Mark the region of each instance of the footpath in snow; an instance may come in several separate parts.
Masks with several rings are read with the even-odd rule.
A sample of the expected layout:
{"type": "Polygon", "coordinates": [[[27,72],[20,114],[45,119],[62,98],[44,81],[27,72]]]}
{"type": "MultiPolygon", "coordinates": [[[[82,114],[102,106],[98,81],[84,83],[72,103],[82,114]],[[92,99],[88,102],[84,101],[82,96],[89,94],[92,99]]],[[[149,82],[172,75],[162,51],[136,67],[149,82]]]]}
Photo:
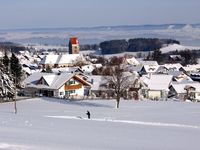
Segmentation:
{"type": "Polygon", "coordinates": [[[187,128],[200,129],[200,126],[189,125],[181,124],[166,123],[156,122],[146,122],[140,121],[124,120],[117,120],[106,118],[97,118],[89,119],[78,116],[44,116],[50,118],[67,119],[85,120],[97,121],[101,122],[105,122],[120,123],[132,124],[137,125],[153,126],[168,127],[172,127],[183,128],[187,128]]]}

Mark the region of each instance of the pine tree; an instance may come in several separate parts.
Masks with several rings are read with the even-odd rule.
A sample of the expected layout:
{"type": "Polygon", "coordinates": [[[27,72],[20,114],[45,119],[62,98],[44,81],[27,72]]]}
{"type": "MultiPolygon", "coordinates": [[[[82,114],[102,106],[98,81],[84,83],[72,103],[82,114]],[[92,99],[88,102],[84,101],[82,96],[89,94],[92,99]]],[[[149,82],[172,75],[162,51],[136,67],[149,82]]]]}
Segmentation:
{"type": "Polygon", "coordinates": [[[10,72],[9,71],[9,65],[10,61],[8,57],[6,50],[3,58],[3,63],[5,70],[6,73],[10,72]]]}
{"type": "Polygon", "coordinates": [[[153,56],[153,60],[157,61],[159,64],[163,61],[162,53],[160,49],[155,49],[157,50],[154,50],[153,54],[152,58],[153,56]]]}
{"type": "Polygon", "coordinates": [[[15,80],[17,85],[19,86],[20,84],[21,79],[22,75],[22,68],[18,58],[16,57],[14,53],[12,53],[12,55],[10,59],[10,67],[12,76],[16,79],[17,80],[15,80]]]}

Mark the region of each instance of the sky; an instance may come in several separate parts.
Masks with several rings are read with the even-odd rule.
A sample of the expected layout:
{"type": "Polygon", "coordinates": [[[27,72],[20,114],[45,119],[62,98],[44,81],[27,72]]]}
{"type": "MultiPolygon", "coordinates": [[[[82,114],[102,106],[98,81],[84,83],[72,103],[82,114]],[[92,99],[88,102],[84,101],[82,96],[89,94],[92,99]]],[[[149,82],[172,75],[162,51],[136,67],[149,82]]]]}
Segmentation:
{"type": "Polygon", "coordinates": [[[185,23],[189,24],[196,23],[200,23],[200,0],[0,0],[0,29],[32,28],[55,27],[83,27],[104,26],[127,25],[157,24],[185,23]]]}

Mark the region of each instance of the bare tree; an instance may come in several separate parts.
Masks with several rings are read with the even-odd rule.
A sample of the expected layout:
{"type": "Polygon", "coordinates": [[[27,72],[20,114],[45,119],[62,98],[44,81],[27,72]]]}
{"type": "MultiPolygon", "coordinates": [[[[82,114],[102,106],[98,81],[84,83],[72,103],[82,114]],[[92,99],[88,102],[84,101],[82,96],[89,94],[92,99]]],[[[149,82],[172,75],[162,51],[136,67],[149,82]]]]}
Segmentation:
{"type": "Polygon", "coordinates": [[[123,95],[129,88],[133,83],[133,77],[131,73],[130,72],[126,72],[126,68],[124,64],[123,63],[123,59],[121,57],[113,58],[110,60],[113,61],[114,59],[114,63],[112,62],[110,64],[114,64],[115,65],[112,65],[108,66],[110,70],[110,74],[111,73],[109,77],[106,77],[107,82],[108,80],[108,85],[109,89],[113,90],[114,93],[116,97],[116,108],[120,108],[119,107],[120,100],[123,95]]]}

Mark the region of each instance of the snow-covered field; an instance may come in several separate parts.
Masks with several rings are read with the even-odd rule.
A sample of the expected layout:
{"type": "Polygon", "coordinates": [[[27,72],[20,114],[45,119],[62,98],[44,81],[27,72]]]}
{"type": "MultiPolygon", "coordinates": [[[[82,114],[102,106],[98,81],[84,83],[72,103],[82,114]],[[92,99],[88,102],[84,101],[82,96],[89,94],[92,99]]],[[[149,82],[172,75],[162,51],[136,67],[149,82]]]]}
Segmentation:
{"type": "Polygon", "coordinates": [[[190,149],[195,150],[199,150],[200,145],[199,141],[200,137],[200,103],[195,103],[164,101],[155,102],[151,101],[121,101],[120,105],[120,109],[115,109],[115,100],[89,101],[68,101],[46,98],[36,98],[17,102],[18,112],[15,116],[13,112],[13,103],[8,103],[0,104],[0,150],[75,150],[130,150],[186,150],[190,149]],[[89,121],[85,113],[88,109],[91,113],[91,118],[89,121]]]}

